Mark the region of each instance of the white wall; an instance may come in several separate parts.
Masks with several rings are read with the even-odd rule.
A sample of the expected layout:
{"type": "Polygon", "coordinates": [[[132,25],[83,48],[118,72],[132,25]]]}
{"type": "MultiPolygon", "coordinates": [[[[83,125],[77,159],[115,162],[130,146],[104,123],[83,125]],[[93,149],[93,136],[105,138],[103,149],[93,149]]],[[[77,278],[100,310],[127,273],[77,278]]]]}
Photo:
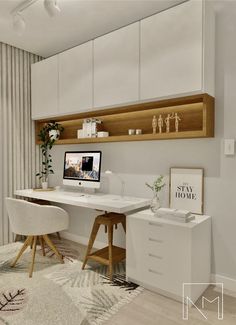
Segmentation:
{"type": "MultiPolygon", "coordinates": [[[[236,3],[232,1],[225,1],[223,8],[220,1],[220,9],[216,16],[216,136],[212,139],[177,140],[123,143],[115,143],[87,145],[55,146],[53,150],[54,168],[56,173],[51,179],[51,185],[59,185],[62,181],[63,154],[65,150],[102,150],[103,154],[102,170],[110,169],[120,174],[126,182],[126,194],[131,195],[148,197],[152,195],[145,186],[145,181],[152,181],[160,174],[168,175],[170,166],[204,167],[205,171],[205,190],[204,213],[212,216],[213,229],[212,234],[212,272],[221,275],[236,279],[236,256],[235,252],[236,242],[236,161],[235,157],[225,157],[223,153],[223,138],[236,138],[236,47],[235,43],[236,27],[236,3]]],[[[90,232],[95,213],[91,210],[72,208],[67,207],[71,215],[71,219],[69,232],[82,237],[86,241],[90,232]]],[[[115,178],[103,177],[103,190],[119,193],[119,184],[115,178]]],[[[121,231],[116,234],[116,241],[124,245],[124,236],[121,231]]],[[[101,233],[98,241],[105,241],[105,233],[101,233]]],[[[166,187],[164,205],[169,201],[166,187]]]]}

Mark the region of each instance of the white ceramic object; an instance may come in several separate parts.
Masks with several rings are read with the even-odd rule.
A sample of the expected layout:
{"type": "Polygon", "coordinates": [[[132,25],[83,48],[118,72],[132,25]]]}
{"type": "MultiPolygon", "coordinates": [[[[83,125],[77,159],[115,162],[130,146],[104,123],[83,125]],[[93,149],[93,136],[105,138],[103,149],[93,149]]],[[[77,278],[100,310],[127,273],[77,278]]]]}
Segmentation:
{"type": "Polygon", "coordinates": [[[78,129],[77,132],[77,136],[78,140],[79,138],[83,138],[84,137],[84,133],[83,129],[78,129]]]}
{"type": "Polygon", "coordinates": [[[48,187],[48,182],[46,181],[44,182],[42,182],[42,189],[47,189],[48,187]]]}
{"type": "Polygon", "coordinates": [[[142,129],[136,129],[136,135],[141,135],[142,133],[142,129]]]}
{"type": "Polygon", "coordinates": [[[97,137],[108,137],[109,136],[109,132],[104,131],[100,131],[98,132],[97,133],[97,137]]]}
{"type": "Polygon", "coordinates": [[[59,139],[60,133],[60,131],[58,130],[51,130],[49,131],[49,135],[51,139],[51,140],[55,140],[59,139]]]}
{"type": "Polygon", "coordinates": [[[134,135],[135,133],[135,129],[129,129],[128,131],[128,135],[134,135]]]}

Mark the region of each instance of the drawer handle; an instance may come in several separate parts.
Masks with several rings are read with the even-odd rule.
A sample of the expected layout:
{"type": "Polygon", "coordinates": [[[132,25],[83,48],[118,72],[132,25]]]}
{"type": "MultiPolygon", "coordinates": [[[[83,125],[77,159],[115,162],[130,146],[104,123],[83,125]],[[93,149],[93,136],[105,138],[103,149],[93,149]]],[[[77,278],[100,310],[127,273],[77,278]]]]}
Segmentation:
{"type": "Polygon", "coordinates": [[[154,222],[149,222],[149,225],[159,227],[163,227],[163,224],[154,222]]]}
{"type": "Polygon", "coordinates": [[[148,256],[151,257],[159,259],[164,259],[162,258],[164,257],[153,254],[149,253],[148,256]]]}
{"type": "Polygon", "coordinates": [[[163,240],[156,239],[152,238],[149,238],[149,241],[151,241],[159,243],[163,243],[163,240]]]}
{"type": "Polygon", "coordinates": [[[152,269],[148,269],[149,272],[152,273],[159,275],[163,275],[163,273],[152,269]]]}

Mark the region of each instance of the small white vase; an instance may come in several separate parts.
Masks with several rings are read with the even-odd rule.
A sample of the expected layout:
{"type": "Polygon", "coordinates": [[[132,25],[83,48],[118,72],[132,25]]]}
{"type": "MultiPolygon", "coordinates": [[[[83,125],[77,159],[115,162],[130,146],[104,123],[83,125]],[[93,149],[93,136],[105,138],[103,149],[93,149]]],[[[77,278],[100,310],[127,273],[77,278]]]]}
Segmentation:
{"type": "Polygon", "coordinates": [[[49,136],[51,139],[52,140],[58,140],[60,135],[60,131],[58,130],[50,130],[49,132],[49,136]]]}
{"type": "Polygon", "coordinates": [[[157,193],[154,193],[153,199],[151,201],[150,208],[153,213],[156,213],[157,211],[160,207],[160,201],[159,197],[157,193]]]}
{"type": "Polygon", "coordinates": [[[46,190],[48,187],[48,181],[44,181],[43,183],[42,181],[42,189],[46,190]]]}

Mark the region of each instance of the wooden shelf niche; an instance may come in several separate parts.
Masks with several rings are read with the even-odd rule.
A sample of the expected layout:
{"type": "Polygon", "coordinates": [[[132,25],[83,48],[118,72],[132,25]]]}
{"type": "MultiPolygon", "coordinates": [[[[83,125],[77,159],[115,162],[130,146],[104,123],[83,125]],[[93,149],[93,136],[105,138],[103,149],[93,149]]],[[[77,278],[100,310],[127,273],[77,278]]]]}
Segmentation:
{"type": "MultiPolygon", "coordinates": [[[[116,108],[90,112],[67,116],[59,117],[36,121],[36,139],[41,126],[53,119],[63,125],[64,131],[56,144],[74,144],[107,142],[130,141],[155,140],[174,139],[195,138],[214,137],[214,98],[206,94],[202,94],[185,97],[139,104],[116,108]],[[83,119],[93,117],[102,120],[101,130],[108,131],[110,137],[100,138],[85,138],[77,139],[77,130],[82,128],[83,119]],[[166,133],[165,124],[162,133],[152,134],[152,119],[155,114],[158,120],[160,113],[164,119],[168,113],[177,113],[181,119],[179,123],[179,132],[175,132],[174,120],[171,120],[170,127],[170,132],[166,133]],[[128,135],[128,129],[142,129],[142,135],[128,135]]],[[[37,139],[38,144],[40,143],[37,139]]]]}

